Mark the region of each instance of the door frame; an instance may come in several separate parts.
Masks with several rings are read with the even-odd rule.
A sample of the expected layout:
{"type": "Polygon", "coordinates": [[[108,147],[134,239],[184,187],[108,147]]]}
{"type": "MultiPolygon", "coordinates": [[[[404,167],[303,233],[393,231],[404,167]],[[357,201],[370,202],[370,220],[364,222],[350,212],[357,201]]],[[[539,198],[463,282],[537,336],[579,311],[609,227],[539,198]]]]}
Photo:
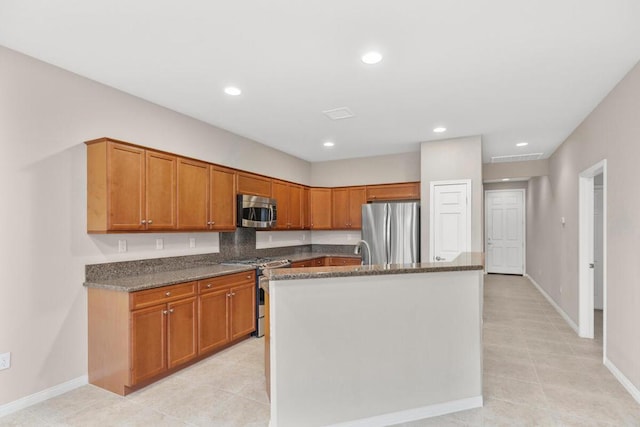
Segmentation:
{"type": "Polygon", "coordinates": [[[593,262],[594,244],[594,177],[602,172],[603,178],[603,208],[602,212],[603,230],[603,240],[602,244],[603,254],[602,260],[603,282],[603,360],[606,360],[607,326],[607,214],[607,160],[605,159],[582,171],[579,175],[579,186],[578,190],[579,200],[578,206],[579,212],[579,249],[578,266],[579,274],[578,278],[579,310],[579,336],[586,338],[594,338],[594,283],[593,269],[589,268],[589,263],[593,262]]]}
{"type": "Polygon", "coordinates": [[[435,225],[435,217],[434,213],[435,209],[434,202],[435,186],[447,185],[464,184],[466,187],[466,211],[467,216],[466,233],[466,237],[467,247],[470,252],[471,248],[471,228],[472,220],[471,216],[472,210],[471,208],[472,204],[472,193],[471,189],[472,183],[472,179],[463,179],[459,180],[430,181],[430,201],[429,205],[430,210],[429,217],[429,252],[430,262],[433,262],[434,255],[435,239],[434,227],[435,225]]]}
{"type": "MultiPolygon", "coordinates": [[[[526,189],[522,188],[517,188],[515,189],[507,189],[485,190],[484,193],[484,214],[485,218],[484,224],[485,228],[483,233],[484,237],[484,248],[487,259],[488,257],[488,238],[487,234],[489,214],[488,213],[488,199],[487,197],[488,193],[511,192],[522,192],[522,213],[521,220],[523,249],[522,247],[522,276],[526,275],[526,189]]],[[[485,273],[488,273],[487,268],[488,263],[485,261],[485,273]]]]}

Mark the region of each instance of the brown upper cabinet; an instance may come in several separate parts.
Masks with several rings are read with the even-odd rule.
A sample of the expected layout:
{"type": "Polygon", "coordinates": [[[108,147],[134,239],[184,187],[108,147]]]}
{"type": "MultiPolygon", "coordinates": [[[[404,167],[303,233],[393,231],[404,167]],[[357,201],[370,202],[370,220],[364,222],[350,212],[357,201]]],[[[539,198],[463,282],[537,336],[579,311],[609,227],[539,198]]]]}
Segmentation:
{"type": "Polygon", "coordinates": [[[177,212],[178,226],[178,230],[207,230],[208,228],[209,175],[209,164],[189,159],[178,158],[178,208],[177,212]]]}
{"type": "Polygon", "coordinates": [[[301,210],[301,224],[303,229],[310,229],[311,225],[310,208],[310,187],[303,187],[302,191],[301,210]]]}
{"type": "Polygon", "coordinates": [[[104,138],[87,142],[87,230],[92,233],[102,233],[114,231],[176,230],[176,205],[177,157],[171,155],[124,144],[117,141],[104,138]]]}
{"type": "Polygon", "coordinates": [[[310,188],[309,198],[310,202],[310,229],[321,229],[326,230],[332,228],[332,188],[310,188]]]}
{"type": "Polygon", "coordinates": [[[360,187],[344,187],[332,189],[333,198],[332,215],[332,221],[333,229],[361,229],[361,206],[366,203],[365,192],[365,186],[360,187]]]}
{"type": "Polygon", "coordinates": [[[387,184],[375,185],[366,185],[366,200],[370,202],[372,201],[403,200],[420,200],[420,182],[410,182],[406,183],[387,184]]]}
{"type": "Polygon", "coordinates": [[[302,229],[303,190],[302,186],[273,179],[272,184],[272,198],[277,201],[277,221],[275,230],[283,230],[302,229]]]}
{"type": "Polygon", "coordinates": [[[218,231],[232,231],[236,229],[236,212],[237,208],[236,199],[236,170],[210,165],[210,199],[208,229],[218,231]]]}
{"type": "Polygon", "coordinates": [[[256,195],[270,198],[272,195],[272,179],[262,176],[245,172],[238,172],[237,190],[238,194],[256,195]]]}
{"type": "Polygon", "coordinates": [[[361,229],[361,204],[374,201],[415,200],[420,198],[420,183],[416,182],[332,188],[312,188],[259,175],[224,167],[107,138],[87,141],[87,232],[93,233],[193,230],[230,231],[236,230],[236,193],[276,198],[278,216],[276,230],[311,229],[361,229]]]}

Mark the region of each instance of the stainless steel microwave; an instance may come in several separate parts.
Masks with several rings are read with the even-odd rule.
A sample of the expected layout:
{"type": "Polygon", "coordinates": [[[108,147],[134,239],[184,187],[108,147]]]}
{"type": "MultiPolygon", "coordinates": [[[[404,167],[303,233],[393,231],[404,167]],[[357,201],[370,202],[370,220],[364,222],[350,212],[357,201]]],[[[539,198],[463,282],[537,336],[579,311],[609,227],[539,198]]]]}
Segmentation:
{"type": "Polygon", "coordinates": [[[274,199],[252,195],[243,195],[241,194],[237,196],[237,226],[241,227],[258,228],[269,228],[276,226],[277,216],[276,200],[274,199]]]}

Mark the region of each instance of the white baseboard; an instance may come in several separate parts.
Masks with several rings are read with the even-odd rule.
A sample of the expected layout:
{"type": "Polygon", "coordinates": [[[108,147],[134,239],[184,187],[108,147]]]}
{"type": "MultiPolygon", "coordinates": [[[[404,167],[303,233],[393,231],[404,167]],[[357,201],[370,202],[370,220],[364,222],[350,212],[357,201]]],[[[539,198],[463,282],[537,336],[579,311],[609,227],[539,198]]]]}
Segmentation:
{"type": "Polygon", "coordinates": [[[524,277],[530,280],[532,283],[556,310],[563,318],[572,329],[579,335],[579,330],[578,326],[569,316],[551,297],[531,276],[525,273],[524,277]]]}
{"type": "Polygon", "coordinates": [[[609,359],[605,358],[604,364],[616,378],[625,388],[639,404],[640,402],[640,391],[609,359]]]}
{"type": "Polygon", "coordinates": [[[19,399],[4,405],[0,406],[0,418],[28,407],[60,395],[82,386],[88,384],[88,376],[86,375],[74,379],[19,399]]]}
{"type": "Polygon", "coordinates": [[[334,424],[330,427],[380,427],[419,420],[421,419],[443,415],[455,412],[482,407],[483,405],[483,398],[481,394],[480,396],[469,398],[416,408],[381,415],[368,418],[350,421],[342,423],[334,424]]]}

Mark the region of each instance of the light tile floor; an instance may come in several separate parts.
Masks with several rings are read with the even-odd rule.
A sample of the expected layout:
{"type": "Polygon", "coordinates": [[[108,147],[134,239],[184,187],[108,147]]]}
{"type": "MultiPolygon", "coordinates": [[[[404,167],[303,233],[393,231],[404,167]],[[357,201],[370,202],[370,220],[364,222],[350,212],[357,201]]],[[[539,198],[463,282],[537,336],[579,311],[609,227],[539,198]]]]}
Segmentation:
{"type": "MultiPolygon", "coordinates": [[[[515,276],[488,275],[485,281],[484,316],[484,407],[434,418],[398,425],[404,427],[441,426],[640,426],[640,407],[602,364],[602,312],[596,312],[596,340],[580,339],[526,278],[515,276]]],[[[269,410],[263,375],[263,340],[252,338],[205,360],[127,397],[121,397],[88,385],[0,419],[1,426],[268,426],[269,410]]]]}

